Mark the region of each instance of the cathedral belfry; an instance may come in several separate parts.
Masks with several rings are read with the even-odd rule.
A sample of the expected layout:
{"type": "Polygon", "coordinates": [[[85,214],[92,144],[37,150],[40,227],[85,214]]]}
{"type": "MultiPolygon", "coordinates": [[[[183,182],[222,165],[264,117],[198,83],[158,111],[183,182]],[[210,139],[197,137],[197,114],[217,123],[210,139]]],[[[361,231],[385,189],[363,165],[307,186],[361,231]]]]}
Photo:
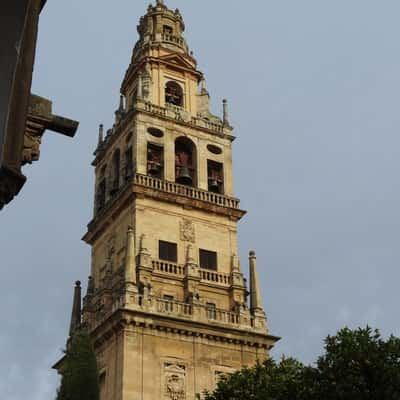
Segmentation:
{"type": "Polygon", "coordinates": [[[93,164],[96,176],[94,216],[83,239],[92,247],[91,275],[83,302],[81,321],[79,302],[80,285],[75,290],[74,310],[71,322],[71,333],[81,325],[88,329],[93,338],[100,370],[101,400],[193,400],[206,389],[212,390],[221,376],[266,358],[278,338],[269,334],[259,286],[255,252],[249,254],[250,285],[248,289],[238,258],[237,239],[237,223],[245,214],[234,195],[232,171],[232,144],[235,138],[229,122],[227,101],[222,104],[223,118],[211,114],[205,80],[183,36],[185,25],[179,10],[169,10],[162,0],[157,0],[140,20],[138,27],[139,38],[121,87],[121,98],[113,127],[106,131],[100,125],[98,143],[93,164]]]}

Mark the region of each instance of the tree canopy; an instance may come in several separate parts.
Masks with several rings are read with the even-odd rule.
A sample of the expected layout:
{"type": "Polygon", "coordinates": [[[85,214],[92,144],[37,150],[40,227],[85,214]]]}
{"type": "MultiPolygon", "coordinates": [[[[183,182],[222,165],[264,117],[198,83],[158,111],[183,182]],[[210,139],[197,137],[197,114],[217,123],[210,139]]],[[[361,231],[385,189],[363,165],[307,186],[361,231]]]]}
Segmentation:
{"type": "Polygon", "coordinates": [[[84,332],[78,332],[72,338],[65,355],[64,363],[62,369],[62,375],[61,384],[57,394],[57,400],[99,400],[99,378],[96,358],[89,335],[84,332]]]}
{"type": "Polygon", "coordinates": [[[247,368],[222,378],[214,392],[205,394],[206,400],[316,400],[400,400],[400,339],[393,336],[384,341],[379,331],[368,328],[353,330],[346,328],[341,330],[334,336],[328,336],[325,342],[325,353],[311,366],[306,366],[291,358],[284,358],[279,362],[268,360],[251,368],[247,368]]]}

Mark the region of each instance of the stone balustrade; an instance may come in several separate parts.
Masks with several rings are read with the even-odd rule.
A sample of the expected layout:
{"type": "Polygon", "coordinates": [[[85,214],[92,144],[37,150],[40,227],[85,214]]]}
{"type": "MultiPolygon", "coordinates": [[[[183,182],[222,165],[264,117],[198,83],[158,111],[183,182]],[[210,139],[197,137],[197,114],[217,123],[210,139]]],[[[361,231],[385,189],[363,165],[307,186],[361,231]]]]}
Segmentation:
{"type": "MultiPolygon", "coordinates": [[[[144,107],[145,111],[150,112],[150,113],[159,115],[167,117],[167,112],[168,112],[167,108],[161,107],[149,102],[144,102],[144,107]]],[[[140,102],[137,102],[136,104],[137,108],[141,109],[140,105],[140,102]]]]}
{"type": "Polygon", "coordinates": [[[135,108],[139,110],[143,110],[150,113],[164,117],[174,119],[172,120],[183,122],[189,125],[206,129],[220,135],[224,134],[224,125],[222,122],[220,123],[213,122],[204,118],[198,117],[193,117],[181,107],[176,106],[168,104],[167,107],[162,107],[146,101],[141,100],[137,100],[135,104],[135,108]]]}
{"type": "Polygon", "coordinates": [[[224,133],[223,132],[223,124],[218,124],[210,121],[203,118],[197,117],[192,117],[191,121],[191,125],[192,124],[198,127],[202,127],[216,132],[220,134],[224,133]]]}
{"type": "Polygon", "coordinates": [[[176,113],[181,113],[185,112],[184,108],[183,107],[168,103],[165,104],[167,110],[171,110],[175,112],[176,113]]]}
{"type": "Polygon", "coordinates": [[[161,273],[171,275],[184,276],[185,274],[185,267],[180,265],[166,262],[162,261],[155,260],[153,261],[152,262],[153,270],[161,273]]]}
{"type": "Polygon", "coordinates": [[[146,298],[140,295],[135,296],[132,300],[131,308],[135,309],[146,310],[152,313],[163,315],[167,314],[179,318],[197,321],[200,322],[228,325],[250,329],[254,328],[253,318],[251,316],[249,311],[242,313],[236,313],[231,311],[208,307],[207,305],[195,303],[191,304],[172,300],[167,300],[150,296],[146,298]]]}
{"type": "Polygon", "coordinates": [[[179,46],[183,48],[186,48],[186,45],[184,39],[181,37],[176,36],[169,34],[162,34],[162,41],[169,43],[171,43],[179,46]]]}
{"type": "Polygon", "coordinates": [[[134,174],[134,184],[165,192],[188,197],[192,199],[198,200],[214,204],[218,206],[235,209],[239,209],[240,203],[238,199],[192,187],[183,185],[177,183],[164,180],[141,174],[134,174]]]}
{"type": "Polygon", "coordinates": [[[153,42],[163,42],[175,45],[181,48],[186,51],[189,51],[188,46],[185,40],[181,37],[176,36],[169,34],[155,34],[157,35],[152,35],[140,40],[135,44],[133,52],[133,59],[135,60],[140,55],[140,51],[144,46],[152,43],[153,42]]]}
{"type": "Polygon", "coordinates": [[[206,282],[224,285],[229,286],[231,283],[231,278],[229,274],[213,271],[206,269],[200,269],[201,279],[201,280],[206,282]]]}
{"type": "MultiPolygon", "coordinates": [[[[158,260],[153,260],[152,263],[153,269],[155,272],[167,275],[172,275],[184,277],[186,273],[186,269],[184,266],[176,264],[158,260]]],[[[214,271],[206,269],[199,269],[201,281],[225,286],[229,286],[231,283],[231,278],[230,274],[214,271]]]]}
{"type": "Polygon", "coordinates": [[[183,317],[191,317],[193,314],[193,305],[176,301],[172,301],[161,299],[156,298],[153,302],[156,310],[156,312],[164,314],[167,313],[178,316],[183,317]]]}
{"type": "Polygon", "coordinates": [[[105,312],[97,314],[93,328],[100,325],[106,319],[119,310],[123,309],[151,315],[153,319],[157,315],[161,317],[168,316],[183,320],[204,323],[208,325],[216,324],[249,331],[254,331],[265,332],[266,328],[266,321],[265,316],[259,317],[252,315],[248,309],[237,312],[210,307],[208,305],[197,303],[186,303],[174,300],[168,300],[148,295],[134,294],[130,294],[128,298],[123,295],[114,300],[110,308],[105,312]]]}

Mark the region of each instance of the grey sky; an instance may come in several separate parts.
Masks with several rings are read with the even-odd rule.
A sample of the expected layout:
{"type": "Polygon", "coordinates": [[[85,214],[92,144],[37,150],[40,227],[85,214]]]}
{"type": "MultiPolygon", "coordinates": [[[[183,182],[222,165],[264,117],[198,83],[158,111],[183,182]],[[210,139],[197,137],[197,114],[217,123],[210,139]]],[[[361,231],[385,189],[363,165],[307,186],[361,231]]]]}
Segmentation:
{"type": "MultiPolygon", "coordinates": [[[[368,324],[381,328],[384,334],[400,334],[398,314],[398,289],[400,257],[399,175],[400,89],[400,3],[396,0],[377,1],[373,0],[250,0],[167,0],[168,6],[181,8],[187,27],[186,37],[206,76],[214,110],[220,114],[222,97],[229,98],[231,120],[236,129],[235,155],[236,193],[249,213],[240,225],[240,251],[243,270],[247,270],[247,251],[254,248],[258,255],[264,302],[272,333],[283,337],[273,354],[277,357],[283,353],[311,363],[321,351],[323,338],[348,323],[352,327],[368,324]]],[[[91,216],[93,192],[92,155],[100,121],[109,127],[118,101],[119,87],[137,37],[135,25],[149,3],[141,0],[49,0],[42,15],[33,91],[54,101],[54,111],[82,122],[74,140],[49,133],[45,135],[40,162],[25,169],[29,179],[20,196],[0,213],[1,290],[0,367],[0,398],[11,400],[52,400],[59,380],[50,367],[60,354],[66,338],[72,298],[72,284],[77,279],[86,280],[90,265],[89,247],[79,240],[91,216]]]]}

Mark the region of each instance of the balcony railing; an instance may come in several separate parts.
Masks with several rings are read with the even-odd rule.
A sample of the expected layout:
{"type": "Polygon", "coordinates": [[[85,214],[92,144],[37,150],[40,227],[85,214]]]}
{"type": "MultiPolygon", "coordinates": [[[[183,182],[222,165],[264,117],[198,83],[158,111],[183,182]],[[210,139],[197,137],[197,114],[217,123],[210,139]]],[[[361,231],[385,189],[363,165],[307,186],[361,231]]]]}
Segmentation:
{"type": "Polygon", "coordinates": [[[255,316],[250,313],[249,309],[244,309],[239,312],[230,311],[210,306],[206,304],[192,303],[187,303],[174,300],[169,300],[156,297],[150,295],[130,294],[128,298],[122,295],[114,300],[106,312],[97,313],[96,318],[92,323],[94,324],[93,328],[99,325],[117,311],[123,309],[150,315],[154,319],[155,316],[180,319],[186,321],[192,321],[211,325],[215,324],[247,331],[267,333],[267,327],[265,315],[259,316],[255,316]]]}
{"type": "Polygon", "coordinates": [[[201,279],[203,281],[207,282],[220,284],[228,286],[231,284],[231,279],[229,274],[228,274],[212,271],[205,269],[200,269],[201,279]]]}
{"type": "Polygon", "coordinates": [[[238,199],[215,193],[192,187],[183,185],[173,182],[163,180],[149,176],[140,174],[134,174],[134,184],[160,191],[177,195],[181,195],[192,199],[214,204],[221,207],[239,209],[240,202],[238,199]]]}
{"type": "MultiPolygon", "coordinates": [[[[177,276],[181,277],[185,276],[186,272],[186,268],[182,265],[171,263],[166,262],[158,260],[153,260],[152,262],[153,270],[161,274],[177,276]]],[[[225,286],[229,286],[231,283],[231,279],[230,274],[214,271],[206,269],[199,269],[201,281],[225,286]]]]}
{"type": "Polygon", "coordinates": [[[174,44],[175,44],[181,47],[185,47],[185,41],[180,37],[175,36],[170,34],[163,34],[162,37],[162,41],[167,42],[174,44]]]}
{"type": "Polygon", "coordinates": [[[184,112],[184,108],[180,106],[175,105],[170,103],[166,103],[165,105],[167,110],[171,110],[175,112],[176,113],[180,113],[184,112]]]}
{"type": "Polygon", "coordinates": [[[158,115],[164,117],[170,118],[174,120],[184,122],[189,125],[196,127],[204,128],[211,131],[215,132],[217,134],[222,135],[224,132],[224,124],[222,123],[213,122],[204,118],[198,117],[191,117],[189,116],[188,120],[184,120],[183,115],[187,112],[181,107],[170,105],[168,103],[167,107],[162,107],[146,101],[142,101],[138,100],[136,103],[136,108],[145,110],[147,112],[158,115]]]}
{"type": "Polygon", "coordinates": [[[161,299],[156,299],[155,304],[156,312],[161,313],[169,313],[178,316],[191,317],[193,313],[192,305],[191,304],[174,301],[161,299]]]}
{"type": "Polygon", "coordinates": [[[171,275],[184,276],[185,274],[185,269],[183,266],[176,264],[160,261],[153,261],[152,263],[154,271],[159,272],[165,274],[171,275]]]}
{"type": "MultiPolygon", "coordinates": [[[[150,296],[146,297],[140,295],[135,295],[130,298],[130,303],[124,305],[129,309],[148,312],[162,316],[166,315],[188,320],[194,320],[210,324],[214,323],[216,324],[231,325],[246,329],[255,329],[254,319],[248,310],[242,313],[238,313],[216,308],[210,309],[207,305],[199,304],[192,304],[181,302],[174,300],[167,300],[150,296]]],[[[113,311],[115,311],[123,305],[121,301],[114,303],[113,311]]]]}

